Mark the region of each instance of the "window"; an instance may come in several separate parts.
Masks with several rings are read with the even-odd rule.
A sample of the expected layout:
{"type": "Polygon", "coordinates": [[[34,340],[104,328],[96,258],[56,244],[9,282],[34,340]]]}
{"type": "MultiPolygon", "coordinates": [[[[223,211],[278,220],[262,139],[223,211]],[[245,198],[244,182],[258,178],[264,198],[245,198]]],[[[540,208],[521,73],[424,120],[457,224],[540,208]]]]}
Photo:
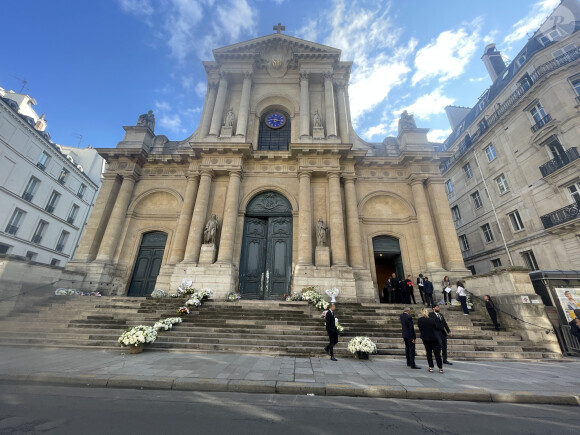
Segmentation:
{"type": "Polygon", "coordinates": [[[73,224],[75,220],[79,210],[79,206],[75,204],[74,203],[69,213],[67,220],[68,223],[73,224]]]}
{"type": "Polygon", "coordinates": [[[496,181],[500,195],[501,195],[509,191],[509,187],[507,181],[507,180],[504,174],[502,174],[498,177],[497,177],[495,181],[496,181]]]}
{"type": "Polygon", "coordinates": [[[59,183],[64,185],[67,178],[70,172],[63,168],[57,180],[59,183]]]}
{"type": "Polygon", "coordinates": [[[38,254],[32,251],[27,251],[26,256],[26,258],[30,261],[34,261],[36,259],[37,255],[38,254]]]}
{"type": "Polygon", "coordinates": [[[567,187],[572,202],[575,202],[580,203],[580,182],[577,182],[567,187]]]}
{"type": "Polygon", "coordinates": [[[69,234],[68,232],[63,230],[60,235],[56,246],[56,251],[61,252],[63,251],[69,236],[69,234]]]}
{"type": "Polygon", "coordinates": [[[551,120],[550,116],[546,114],[541,104],[537,103],[530,111],[531,117],[532,115],[534,125],[532,127],[533,132],[537,131],[538,129],[542,127],[551,120]]]}
{"type": "Polygon", "coordinates": [[[491,259],[492,267],[501,267],[502,265],[501,261],[498,257],[497,259],[491,259]]]}
{"type": "Polygon", "coordinates": [[[54,257],[51,261],[50,265],[53,266],[59,266],[60,264],[60,260],[55,258],[54,257]]]}
{"type": "Polygon", "coordinates": [[[472,178],[473,174],[472,169],[470,165],[470,163],[466,163],[463,167],[464,172],[467,179],[468,179],[472,178]]]}
{"type": "Polygon", "coordinates": [[[85,193],[86,189],[87,186],[85,184],[81,184],[78,190],[77,195],[78,197],[82,199],[85,193]]]}
{"type": "Polygon", "coordinates": [[[0,254],[8,254],[12,246],[0,243],[0,254]]]}
{"type": "Polygon", "coordinates": [[[45,152],[43,152],[39,158],[36,164],[40,169],[45,170],[48,162],[50,158],[49,154],[45,152]]]}
{"type": "Polygon", "coordinates": [[[494,241],[494,238],[492,230],[489,224],[483,224],[485,225],[481,226],[481,229],[483,233],[486,243],[490,243],[490,242],[494,241]]]}
{"type": "Polygon", "coordinates": [[[475,208],[477,209],[482,207],[482,201],[480,195],[478,191],[475,191],[471,196],[473,200],[475,208]]]}
{"type": "Polygon", "coordinates": [[[458,206],[453,206],[451,209],[453,219],[455,223],[457,223],[461,221],[461,217],[460,212],[458,206]]]}
{"type": "Polygon", "coordinates": [[[516,210],[508,215],[514,231],[520,231],[524,229],[524,225],[522,220],[517,210],[516,210]]]}
{"type": "Polygon", "coordinates": [[[526,267],[531,270],[537,270],[539,269],[538,264],[535,258],[534,254],[532,250],[528,250],[530,251],[525,251],[521,253],[523,259],[526,267]]]}
{"type": "Polygon", "coordinates": [[[4,232],[14,235],[16,235],[22,223],[26,213],[23,211],[17,208],[13,213],[11,218],[4,232]]]}
{"type": "Polygon", "coordinates": [[[35,243],[40,244],[41,242],[46,229],[48,226],[48,222],[44,221],[45,220],[40,220],[32,238],[32,242],[35,243]]]}
{"type": "Polygon", "coordinates": [[[453,185],[451,180],[447,180],[445,183],[446,188],[448,196],[452,196],[454,191],[453,189],[453,185]]]}
{"type": "Polygon", "coordinates": [[[258,150],[263,151],[267,150],[276,151],[286,151],[288,150],[291,137],[291,119],[289,115],[282,111],[266,112],[261,118],[259,130],[258,146],[258,150]]]}
{"type": "Polygon", "coordinates": [[[575,45],[572,43],[554,51],[552,54],[553,58],[556,59],[560,58],[562,56],[566,55],[575,50],[575,45]]]}
{"type": "Polygon", "coordinates": [[[50,213],[53,213],[57,203],[61,195],[57,192],[53,190],[46,205],[45,210],[50,213]]]}
{"type": "Polygon", "coordinates": [[[571,84],[575,91],[577,96],[580,96],[580,78],[576,78],[571,81],[571,84]]]}
{"type": "Polygon", "coordinates": [[[26,187],[22,196],[23,199],[27,201],[32,201],[33,198],[38,186],[40,182],[39,180],[34,177],[31,177],[26,187]]]}
{"type": "MultiPolygon", "coordinates": [[[[486,131],[488,127],[488,123],[486,119],[485,118],[480,121],[478,125],[479,127],[480,133],[482,133],[486,131]]],[[[479,108],[482,109],[482,107],[479,108]]]]}
{"type": "Polygon", "coordinates": [[[489,145],[489,146],[485,148],[485,152],[487,156],[489,162],[490,162],[496,159],[497,156],[494,145],[492,144],[489,145]]]}
{"type": "Polygon", "coordinates": [[[466,235],[460,235],[459,238],[460,242],[460,246],[463,253],[464,252],[469,251],[469,245],[468,240],[466,235]]]}

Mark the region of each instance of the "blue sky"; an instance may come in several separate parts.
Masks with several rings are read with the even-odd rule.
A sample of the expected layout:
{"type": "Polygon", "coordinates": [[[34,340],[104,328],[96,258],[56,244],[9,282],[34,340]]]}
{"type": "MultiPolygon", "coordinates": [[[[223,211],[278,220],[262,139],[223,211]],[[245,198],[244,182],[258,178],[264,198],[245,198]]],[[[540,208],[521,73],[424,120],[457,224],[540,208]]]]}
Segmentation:
{"type": "Polygon", "coordinates": [[[342,49],[342,60],[354,61],[349,89],[352,116],[356,132],[367,141],[380,142],[388,135],[396,135],[396,122],[401,111],[405,109],[414,114],[418,126],[432,129],[428,136],[431,141],[443,141],[450,131],[444,108],[447,104],[472,107],[491,82],[481,59],[485,45],[494,41],[503,55],[511,60],[558,4],[560,0],[488,0],[484,2],[416,0],[370,1],[327,0],[317,2],[298,0],[76,0],[27,1],[7,0],[2,3],[0,86],[19,92],[27,80],[24,91],[37,100],[36,112],[46,114],[49,132],[55,142],[69,146],[114,147],[124,136],[123,125],[134,125],[139,115],[152,109],[156,117],[156,134],[164,134],[171,140],[183,140],[195,130],[199,122],[206,86],[202,60],[212,60],[211,49],[273,33],[272,26],[279,22],[286,26],[286,34],[342,49]]]}

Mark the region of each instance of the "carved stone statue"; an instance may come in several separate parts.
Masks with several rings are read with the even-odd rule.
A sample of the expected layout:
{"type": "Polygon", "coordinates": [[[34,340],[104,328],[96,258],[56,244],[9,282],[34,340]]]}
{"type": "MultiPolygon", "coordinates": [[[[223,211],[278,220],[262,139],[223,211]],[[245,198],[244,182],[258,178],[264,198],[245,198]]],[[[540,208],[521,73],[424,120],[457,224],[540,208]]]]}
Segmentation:
{"type": "Polygon", "coordinates": [[[313,126],[316,127],[322,127],[322,122],[321,117],[318,111],[319,110],[316,110],[313,117],[313,126]]]}
{"type": "Polygon", "coordinates": [[[229,128],[233,127],[234,119],[235,121],[235,116],[233,110],[230,108],[228,112],[226,114],[224,122],[224,126],[229,128]]]}
{"type": "Polygon", "coordinates": [[[144,126],[148,127],[151,131],[154,131],[155,125],[155,118],[153,113],[150,109],[147,114],[141,114],[139,117],[136,125],[139,126],[144,126]]]}
{"type": "Polygon", "coordinates": [[[398,126],[399,134],[402,130],[417,129],[416,124],[413,115],[409,115],[407,111],[406,110],[402,112],[399,122],[398,126]]]}
{"type": "Polygon", "coordinates": [[[216,234],[218,222],[217,220],[217,216],[213,213],[211,217],[208,221],[205,227],[204,232],[204,244],[215,244],[216,234]]]}
{"type": "Polygon", "coordinates": [[[324,222],[323,221],[322,217],[320,217],[316,225],[316,230],[317,246],[326,246],[327,240],[327,232],[328,228],[324,222]]]}

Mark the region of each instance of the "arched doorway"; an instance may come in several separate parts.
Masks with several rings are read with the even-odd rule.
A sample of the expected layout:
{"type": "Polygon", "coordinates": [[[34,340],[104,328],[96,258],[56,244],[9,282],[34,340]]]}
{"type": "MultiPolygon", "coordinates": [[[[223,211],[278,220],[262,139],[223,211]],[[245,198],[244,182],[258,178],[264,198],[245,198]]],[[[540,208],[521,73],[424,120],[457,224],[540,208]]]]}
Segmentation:
{"type": "Polygon", "coordinates": [[[373,238],[373,246],[378,292],[382,303],[383,301],[382,289],[386,281],[392,274],[394,272],[399,280],[404,278],[404,271],[400,247],[399,240],[393,237],[385,236],[381,236],[373,238]]]}
{"type": "Polygon", "coordinates": [[[291,275],[292,253],[292,209],[288,200],[280,194],[273,192],[265,192],[254,197],[247,206],[244,222],[244,228],[240,261],[239,284],[239,290],[245,299],[279,299],[284,294],[289,292],[291,275]]]}
{"type": "Polygon", "coordinates": [[[144,233],[143,235],[127,296],[149,296],[153,291],[162,262],[167,238],[167,233],[159,231],[144,233]]]}

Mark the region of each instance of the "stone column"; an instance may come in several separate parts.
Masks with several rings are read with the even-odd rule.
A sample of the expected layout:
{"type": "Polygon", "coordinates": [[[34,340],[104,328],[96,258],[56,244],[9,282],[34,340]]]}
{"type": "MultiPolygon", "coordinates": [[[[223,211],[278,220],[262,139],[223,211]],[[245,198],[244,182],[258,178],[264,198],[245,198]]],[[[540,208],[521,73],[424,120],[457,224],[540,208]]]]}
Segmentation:
{"type": "Polygon", "coordinates": [[[112,262],[117,246],[119,246],[121,233],[125,222],[126,214],[131,198],[136,180],[135,175],[123,175],[123,180],[113,209],[108,221],[107,225],[99,251],[96,260],[100,262],[112,262]]]}
{"type": "Polygon", "coordinates": [[[347,106],[347,101],[346,90],[347,84],[343,81],[338,84],[338,116],[339,114],[338,125],[342,143],[349,143],[349,128],[347,106]]]}
{"type": "Polygon", "coordinates": [[[413,196],[417,217],[421,241],[421,250],[423,251],[427,269],[430,270],[442,268],[438,245],[432,220],[423,184],[423,180],[414,178],[411,182],[413,196]]]}
{"type": "Polygon", "coordinates": [[[312,242],[313,226],[311,199],[311,172],[299,172],[299,217],[298,224],[299,228],[298,247],[298,264],[305,265],[312,265],[312,242]]]}
{"type": "Polygon", "coordinates": [[[333,80],[333,76],[332,72],[324,74],[325,103],[326,121],[327,137],[336,137],[336,123],[335,106],[334,99],[333,80]]]}
{"type": "Polygon", "coordinates": [[[222,73],[220,76],[219,86],[216,99],[215,106],[213,112],[209,134],[213,136],[218,136],[222,122],[222,119],[227,95],[228,85],[228,80],[226,74],[222,73]]]}
{"type": "Polygon", "coordinates": [[[117,181],[117,174],[108,172],[104,174],[104,178],[94,206],[87,223],[85,230],[78,248],[74,256],[74,261],[92,261],[97,255],[103,235],[107,225],[107,222],[118,194],[119,193],[113,190],[117,181]]]}
{"type": "Polygon", "coordinates": [[[213,82],[208,82],[208,90],[204,109],[203,118],[201,122],[201,128],[200,133],[201,137],[206,137],[209,133],[210,126],[212,118],[216,100],[216,96],[217,84],[213,82]]]}
{"type": "Polygon", "coordinates": [[[362,251],[361,238],[358,209],[357,204],[358,204],[355,185],[355,176],[347,176],[343,177],[344,182],[346,209],[347,230],[348,238],[348,244],[350,256],[350,265],[355,268],[360,268],[364,267],[363,253],[362,251]]]}
{"type": "Polygon", "coordinates": [[[244,73],[242,91],[237,123],[236,136],[246,137],[248,119],[250,106],[250,99],[252,83],[252,73],[244,73]]]}
{"type": "Polygon", "coordinates": [[[428,179],[427,189],[430,195],[435,221],[440,237],[443,259],[446,269],[465,269],[464,263],[451,213],[443,180],[436,180],[428,179]]]}
{"type": "Polygon", "coordinates": [[[331,243],[332,261],[333,266],[347,266],[347,258],[346,253],[345,238],[342,200],[340,182],[340,177],[338,173],[328,173],[329,189],[329,210],[330,214],[329,219],[329,223],[331,243]]]}
{"type": "Polygon", "coordinates": [[[226,198],[219,249],[217,262],[231,264],[233,257],[234,246],[239,204],[239,200],[241,179],[241,171],[231,171],[226,198]]]}
{"type": "Polygon", "coordinates": [[[305,72],[301,72],[300,75],[300,137],[308,137],[310,134],[310,114],[309,81],[309,74],[305,72]]]}
{"type": "Polygon", "coordinates": [[[183,260],[190,226],[196,197],[199,184],[199,174],[195,173],[188,174],[185,196],[180,215],[177,224],[175,232],[175,238],[169,258],[168,264],[176,264],[183,260]]]}
{"type": "Polygon", "coordinates": [[[199,259],[200,251],[203,237],[203,233],[211,189],[213,174],[212,170],[202,170],[198,191],[192,218],[183,262],[190,263],[197,263],[199,259]]]}

